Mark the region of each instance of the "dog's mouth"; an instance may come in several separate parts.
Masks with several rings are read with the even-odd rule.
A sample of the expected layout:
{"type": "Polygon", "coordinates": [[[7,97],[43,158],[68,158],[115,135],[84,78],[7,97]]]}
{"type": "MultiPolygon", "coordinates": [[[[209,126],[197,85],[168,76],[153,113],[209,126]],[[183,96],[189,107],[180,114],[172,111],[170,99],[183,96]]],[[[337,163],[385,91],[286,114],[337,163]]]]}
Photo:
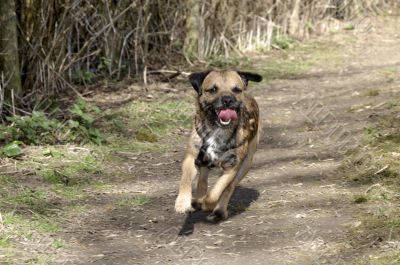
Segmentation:
{"type": "Polygon", "coordinates": [[[220,124],[226,126],[230,124],[232,120],[233,121],[236,120],[238,116],[236,110],[227,108],[228,109],[221,109],[217,112],[220,124]]]}

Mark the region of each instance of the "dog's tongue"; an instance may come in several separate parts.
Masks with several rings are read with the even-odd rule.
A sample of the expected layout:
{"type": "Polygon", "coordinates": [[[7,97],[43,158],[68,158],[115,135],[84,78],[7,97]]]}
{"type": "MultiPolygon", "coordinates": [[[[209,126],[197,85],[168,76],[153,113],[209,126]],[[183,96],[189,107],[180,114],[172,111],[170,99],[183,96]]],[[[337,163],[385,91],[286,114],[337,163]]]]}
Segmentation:
{"type": "Polygon", "coordinates": [[[237,114],[235,110],[229,109],[224,109],[219,112],[218,116],[222,121],[226,122],[230,120],[236,120],[237,118],[237,114]]]}

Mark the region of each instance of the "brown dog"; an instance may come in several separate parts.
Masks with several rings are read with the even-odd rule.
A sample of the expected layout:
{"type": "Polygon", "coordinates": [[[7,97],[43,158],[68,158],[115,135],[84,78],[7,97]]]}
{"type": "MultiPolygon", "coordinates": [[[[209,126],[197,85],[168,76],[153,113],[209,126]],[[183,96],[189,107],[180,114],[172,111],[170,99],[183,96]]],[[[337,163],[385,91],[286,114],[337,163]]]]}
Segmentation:
{"type": "Polygon", "coordinates": [[[196,105],[197,110],[190,139],[188,144],[187,151],[182,167],[182,174],[178,196],[175,205],[176,212],[185,213],[200,209],[213,212],[208,218],[215,220],[224,219],[228,217],[227,206],[236,186],[247,173],[252,163],[253,156],[257,147],[259,135],[259,110],[255,99],[245,92],[249,81],[259,82],[263,79],[260,75],[251,73],[226,70],[227,71],[213,71],[194,73],[189,76],[189,80],[198,94],[196,105]],[[208,186],[208,172],[213,167],[219,167],[224,171],[212,189],[207,192],[208,186]],[[196,177],[198,170],[200,174],[198,178],[195,198],[192,200],[192,182],[196,177]]]}

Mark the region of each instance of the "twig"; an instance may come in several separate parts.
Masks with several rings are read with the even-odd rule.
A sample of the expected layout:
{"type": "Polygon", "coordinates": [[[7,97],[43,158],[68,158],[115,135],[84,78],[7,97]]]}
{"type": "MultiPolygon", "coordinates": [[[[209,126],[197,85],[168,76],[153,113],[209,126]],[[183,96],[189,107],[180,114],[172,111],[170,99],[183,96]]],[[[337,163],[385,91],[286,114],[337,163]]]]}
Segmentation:
{"type": "Polygon", "coordinates": [[[14,116],[15,114],[15,110],[19,110],[18,111],[23,113],[27,115],[31,115],[33,113],[24,110],[20,108],[16,107],[4,102],[3,104],[6,106],[11,107],[14,109],[14,116]]]}
{"type": "Polygon", "coordinates": [[[382,168],[375,172],[374,175],[376,175],[387,169],[389,166],[389,164],[386,165],[382,168]]]}
{"type": "Polygon", "coordinates": [[[4,93],[5,89],[4,78],[4,74],[2,71],[1,75],[0,84],[0,117],[2,117],[3,106],[4,100],[4,93]]]}
{"type": "Polygon", "coordinates": [[[382,185],[378,183],[377,183],[375,184],[374,184],[367,188],[364,193],[366,194],[371,190],[376,187],[380,187],[382,185]]]}
{"type": "Polygon", "coordinates": [[[11,89],[11,94],[12,108],[13,115],[15,116],[16,112],[15,114],[15,104],[14,93],[14,89],[11,89]]]}
{"type": "Polygon", "coordinates": [[[147,66],[145,66],[144,69],[143,73],[143,77],[144,85],[147,86],[147,66]]]}
{"type": "Polygon", "coordinates": [[[189,76],[190,74],[191,73],[177,70],[167,70],[162,69],[158,70],[154,70],[146,72],[149,74],[166,73],[177,74],[177,73],[181,74],[185,76],[189,76]]]}

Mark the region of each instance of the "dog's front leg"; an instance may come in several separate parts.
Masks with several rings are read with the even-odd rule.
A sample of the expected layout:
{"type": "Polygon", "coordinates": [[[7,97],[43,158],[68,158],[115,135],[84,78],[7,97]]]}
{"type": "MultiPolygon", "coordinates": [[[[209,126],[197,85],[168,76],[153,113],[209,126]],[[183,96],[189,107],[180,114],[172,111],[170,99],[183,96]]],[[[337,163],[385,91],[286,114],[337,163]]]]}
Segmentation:
{"type": "Polygon", "coordinates": [[[196,192],[196,199],[199,199],[205,196],[207,192],[208,188],[208,176],[210,169],[206,167],[201,167],[200,170],[199,178],[198,180],[196,192]]]}
{"type": "Polygon", "coordinates": [[[194,210],[192,206],[192,180],[196,177],[197,171],[195,164],[195,159],[192,154],[188,154],[184,160],[182,167],[182,176],[180,182],[179,193],[175,203],[175,208],[176,212],[181,213],[185,213],[190,212],[194,210]]]}
{"type": "Polygon", "coordinates": [[[221,196],[221,195],[226,188],[234,179],[236,175],[238,168],[239,167],[235,167],[224,171],[224,172],[219,178],[214,186],[206,196],[201,199],[200,202],[202,205],[202,209],[206,211],[210,211],[214,209],[221,196]]]}
{"type": "Polygon", "coordinates": [[[199,171],[200,171],[196,189],[196,195],[192,202],[192,207],[197,210],[201,210],[201,202],[202,198],[204,198],[207,193],[208,187],[208,176],[210,169],[207,167],[200,167],[199,171]]]}
{"type": "Polygon", "coordinates": [[[239,169],[235,177],[232,181],[226,188],[221,195],[218,202],[213,211],[213,215],[209,217],[216,220],[226,219],[228,216],[228,212],[227,210],[229,201],[235,189],[238,184],[247,173],[249,170],[251,166],[253,155],[254,150],[250,150],[248,154],[245,158],[241,164],[239,169]]]}

